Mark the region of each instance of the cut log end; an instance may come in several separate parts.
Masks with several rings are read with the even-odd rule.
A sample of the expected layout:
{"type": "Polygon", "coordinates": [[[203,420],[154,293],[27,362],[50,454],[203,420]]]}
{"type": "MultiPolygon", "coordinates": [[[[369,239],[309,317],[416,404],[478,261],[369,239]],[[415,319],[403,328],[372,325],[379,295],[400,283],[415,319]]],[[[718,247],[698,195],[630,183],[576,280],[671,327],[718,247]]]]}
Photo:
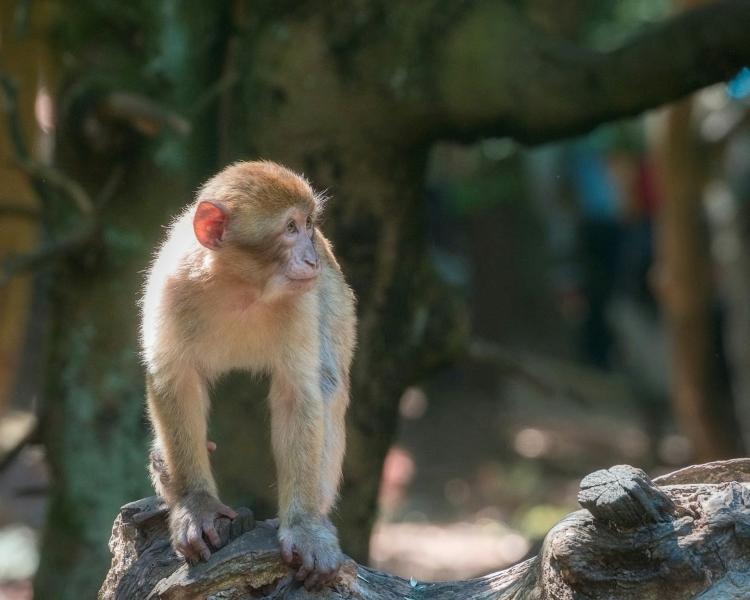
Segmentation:
{"type": "Polygon", "coordinates": [[[596,518],[623,529],[670,520],[678,511],[674,502],[650,480],[646,473],[639,469],[626,465],[620,465],[597,471],[585,477],[581,483],[578,500],[582,507],[588,509],[596,518]]]}

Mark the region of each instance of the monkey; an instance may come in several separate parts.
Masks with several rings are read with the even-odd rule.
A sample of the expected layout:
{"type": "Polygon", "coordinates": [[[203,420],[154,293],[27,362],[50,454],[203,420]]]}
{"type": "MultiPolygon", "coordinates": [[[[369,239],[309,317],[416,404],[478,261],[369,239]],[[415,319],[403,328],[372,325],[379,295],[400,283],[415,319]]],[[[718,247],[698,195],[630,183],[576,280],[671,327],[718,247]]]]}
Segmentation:
{"type": "Polygon", "coordinates": [[[318,227],[324,200],[304,177],[274,162],[250,161],[230,165],[203,184],[192,203],[175,218],[148,271],[141,303],[141,350],[146,372],[146,405],[154,433],[153,456],[162,461],[152,473],[153,485],[168,505],[172,546],[190,563],[208,559],[223,543],[216,532],[215,520],[220,517],[235,518],[235,511],[221,502],[208,458],[213,443],[206,440],[210,384],[226,372],[237,369],[270,374],[271,445],[277,474],[279,519],[278,536],[283,562],[296,569],[296,578],[310,589],[334,580],[343,560],[336,530],[328,517],[337,498],[345,446],[345,414],[349,403],[350,367],[356,342],[355,299],[327,240],[318,227]]]}

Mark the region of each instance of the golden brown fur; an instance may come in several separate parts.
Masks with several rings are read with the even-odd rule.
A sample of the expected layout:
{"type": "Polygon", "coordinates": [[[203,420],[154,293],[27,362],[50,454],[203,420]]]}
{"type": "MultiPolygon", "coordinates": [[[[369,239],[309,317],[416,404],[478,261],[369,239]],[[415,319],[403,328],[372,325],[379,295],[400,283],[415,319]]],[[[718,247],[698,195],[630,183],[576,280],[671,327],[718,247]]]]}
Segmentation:
{"type": "Polygon", "coordinates": [[[211,528],[214,516],[233,512],[219,502],[206,448],[206,421],[209,409],[208,384],[218,376],[235,368],[271,373],[272,440],[278,476],[280,525],[279,536],[286,561],[302,563],[297,575],[313,586],[333,576],[339,565],[340,553],[336,536],[327,516],[336,499],[344,448],[344,417],[349,395],[349,371],[355,339],[354,299],[325,237],[312,226],[321,204],[306,180],[278,164],[267,162],[242,162],[228,167],[201,187],[197,200],[174,221],[150,269],[143,299],[142,343],[147,373],[147,400],[157,448],[170,477],[156,478],[155,484],[172,508],[172,528],[174,545],[191,561],[211,554],[205,540],[213,539],[211,528]],[[226,227],[210,240],[215,249],[196,239],[196,206],[208,200],[210,209],[226,216],[226,227]]]}

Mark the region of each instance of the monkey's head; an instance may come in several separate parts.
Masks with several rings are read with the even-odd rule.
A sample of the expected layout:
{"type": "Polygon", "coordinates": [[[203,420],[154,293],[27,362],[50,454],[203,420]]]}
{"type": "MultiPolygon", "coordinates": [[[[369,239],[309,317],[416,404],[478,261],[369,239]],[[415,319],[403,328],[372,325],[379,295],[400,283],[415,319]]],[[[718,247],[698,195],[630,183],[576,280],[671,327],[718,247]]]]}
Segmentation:
{"type": "Polygon", "coordinates": [[[212,251],[213,269],[248,279],[266,288],[270,285],[278,292],[303,292],[312,288],[321,270],[316,244],[317,240],[315,225],[321,202],[304,178],[273,162],[258,161],[236,163],[228,167],[204,184],[199,193],[193,217],[193,227],[198,243],[212,251]]]}

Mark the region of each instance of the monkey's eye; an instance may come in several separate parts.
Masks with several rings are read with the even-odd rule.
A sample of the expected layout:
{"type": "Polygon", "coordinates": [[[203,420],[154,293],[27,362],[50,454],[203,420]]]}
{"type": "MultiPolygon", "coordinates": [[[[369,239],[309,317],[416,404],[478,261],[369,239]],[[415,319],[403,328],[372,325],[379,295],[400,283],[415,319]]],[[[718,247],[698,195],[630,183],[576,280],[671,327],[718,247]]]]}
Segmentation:
{"type": "Polygon", "coordinates": [[[306,220],[306,228],[307,230],[311,230],[313,226],[313,221],[311,216],[308,216],[306,220]]]}
{"type": "Polygon", "coordinates": [[[293,234],[297,233],[298,229],[296,224],[294,220],[290,220],[287,225],[286,229],[288,233],[293,234]]]}

